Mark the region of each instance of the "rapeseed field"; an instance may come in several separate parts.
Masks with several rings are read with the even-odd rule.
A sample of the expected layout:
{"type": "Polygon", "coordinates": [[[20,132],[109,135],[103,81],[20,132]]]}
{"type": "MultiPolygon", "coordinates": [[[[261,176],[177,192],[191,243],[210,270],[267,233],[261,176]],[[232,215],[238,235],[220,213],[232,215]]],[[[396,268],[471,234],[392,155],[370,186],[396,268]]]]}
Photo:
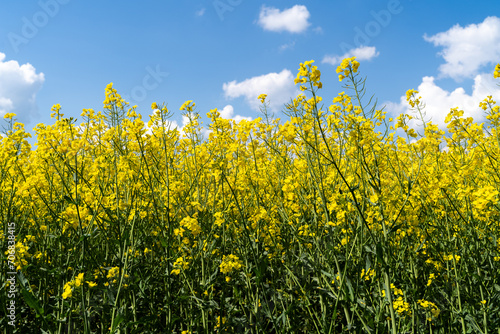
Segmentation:
{"type": "MultiPolygon", "coordinates": [[[[369,88],[354,57],[344,59],[336,70],[346,90],[333,97],[322,97],[321,73],[312,60],[300,64],[295,83],[303,92],[284,107],[284,119],[271,115],[266,94],[260,95],[262,117],[252,121],[223,119],[215,108],[209,112],[208,138],[203,138],[203,126],[194,101],[186,101],[180,108],[190,122],[181,130],[171,127],[168,105],[152,103],[149,120],[123,99],[110,83],[106,88],[102,112],[84,108],[80,119],[65,118],[60,104],[52,108],[54,124],[36,126],[36,149],[29,145],[23,124],[15,122],[15,114],[5,114],[8,129],[0,144],[0,242],[2,249],[0,298],[2,311],[9,315],[7,293],[16,291],[15,333],[478,333],[500,333],[500,107],[488,95],[477,107],[486,114],[487,124],[478,124],[458,107],[448,111],[446,133],[425,116],[425,103],[416,90],[407,90],[407,100],[413,112],[392,119],[366,95],[369,88]],[[7,280],[9,272],[15,272],[15,281],[7,280]]],[[[7,328],[8,316],[0,318],[0,328],[7,328]]],[[[494,70],[494,78],[500,77],[500,63],[494,70]]]]}

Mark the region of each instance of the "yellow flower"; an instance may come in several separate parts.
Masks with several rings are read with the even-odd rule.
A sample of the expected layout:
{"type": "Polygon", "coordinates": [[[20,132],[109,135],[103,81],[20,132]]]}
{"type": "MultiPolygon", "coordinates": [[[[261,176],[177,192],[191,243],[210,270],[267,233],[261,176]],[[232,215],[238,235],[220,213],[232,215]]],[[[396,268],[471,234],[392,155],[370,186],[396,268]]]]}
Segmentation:
{"type": "Polygon", "coordinates": [[[177,258],[177,259],[173,265],[174,269],[171,272],[171,274],[179,275],[181,271],[181,269],[185,270],[189,268],[189,260],[193,258],[189,257],[185,257],[187,258],[181,257],[177,258]]]}
{"type": "Polygon", "coordinates": [[[393,303],[393,307],[396,312],[401,315],[405,314],[406,315],[411,315],[410,304],[403,300],[404,299],[400,296],[394,300],[393,303]]]}
{"type": "Polygon", "coordinates": [[[379,198],[377,194],[374,194],[370,196],[370,200],[373,204],[377,204],[379,200],[379,198]]]}
{"type": "Polygon", "coordinates": [[[450,261],[454,259],[458,262],[459,261],[461,257],[459,255],[455,255],[451,254],[450,255],[446,255],[443,257],[445,261],[450,261]]]}
{"type": "Polygon", "coordinates": [[[344,73],[339,75],[339,81],[341,81],[345,78],[349,76],[348,75],[352,73],[356,73],[360,64],[356,61],[356,57],[352,57],[350,58],[346,58],[342,60],[341,64],[337,67],[336,72],[339,73],[343,72],[344,73]]]}
{"type": "Polygon", "coordinates": [[[71,298],[72,296],[72,289],[70,284],[66,283],[64,287],[64,291],[62,295],[63,300],[64,299],[71,298]]]}
{"type": "Polygon", "coordinates": [[[88,283],[89,288],[93,288],[93,287],[97,286],[97,283],[90,281],[86,281],[87,285],[88,283]]]}
{"type": "Polygon", "coordinates": [[[435,319],[439,316],[440,312],[440,311],[437,306],[433,303],[429,301],[421,299],[422,300],[418,300],[418,304],[423,308],[426,309],[427,316],[427,320],[430,321],[434,320],[435,319]]]}
{"type": "Polygon", "coordinates": [[[119,274],[120,269],[118,268],[120,267],[112,267],[114,268],[110,268],[107,275],[107,278],[112,278],[119,274]]]}
{"type": "Polygon", "coordinates": [[[7,113],[4,115],[4,119],[11,119],[17,115],[14,113],[7,113]]]}
{"type": "MultiPolygon", "coordinates": [[[[199,235],[201,232],[202,231],[200,226],[196,218],[193,218],[189,216],[188,216],[184,218],[180,223],[181,226],[191,231],[191,232],[195,237],[199,235]]],[[[181,231],[183,230],[181,227],[181,231]]]]}
{"type": "Polygon", "coordinates": [[[344,237],[343,239],[342,237],[341,244],[343,246],[345,246],[349,241],[349,237],[344,237]]]}
{"type": "Polygon", "coordinates": [[[84,277],[84,273],[80,273],[80,275],[79,273],[75,279],[74,285],[75,287],[79,287],[80,286],[82,282],[84,277]]]}
{"type": "Polygon", "coordinates": [[[227,256],[224,255],[222,261],[220,265],[220,269],[221,273],[226,273],[224,274],[230,273],[234,271],[236,271],[242,268],[243,264],[242,261],[236,256],[231,254],[227,256]]]}
{"type": "MultiPolygon", "coordinates": [[[[311,60],[300,64],[299,71],[295,80],[294,81],[295,84],[302,83],[307,83],[309,80],[312,85],[322,89],[322,84],[320,81],[321,73],[316,66],[312,66],[315,60],[311,60]]],[[[301,85],[300,88],[301,91],[305,91],[307,88],[301,85]]]]}
{"type": "Polygon", "coordinates": [[[367,281],[374,276],[375,276],[375,271],[371,268],[370,268],[366,271],[366,273],[364,269],[362,269],[361,275],[360,275],[363,280],[363,277],[365,281],[367,281]]]}
{"type": "Polygon", "coordinates": [[[261,100],[261,103],[265,103],[264,102],[267,96],[267,94],[260,94],[258,97],[259,100],[261,100]]]}
{"type": "Polygon", "coordinates": [[[415,100],[415,96],[419,93],[419,91],[412,89],[408,89],[406,93],[406,99],[412,107],[415,107],[416,103],[417,104],[415,100]]]}
{"type": "Polygon", "coordinates": [[[192,100],[189,100],[185,102],[184,103],[180,108],[180,110],[185,110],[189,112],[194,110],[193,109],[195,105],[192,100]]]}
{"type": "Polygon", "coordinates": [[[432,282],[432,280],[435,278],[435,274],[433,273],[432,272],[429,276],[429,277],[428,281],[427,286],[430,286],[432,282]]]}
{"type": "Polygon", "coordinates": [[[216,212],[214,215],[215,220],[214,224],[219,227],[224,223],[223,213],[221,212],[216,212]]]}

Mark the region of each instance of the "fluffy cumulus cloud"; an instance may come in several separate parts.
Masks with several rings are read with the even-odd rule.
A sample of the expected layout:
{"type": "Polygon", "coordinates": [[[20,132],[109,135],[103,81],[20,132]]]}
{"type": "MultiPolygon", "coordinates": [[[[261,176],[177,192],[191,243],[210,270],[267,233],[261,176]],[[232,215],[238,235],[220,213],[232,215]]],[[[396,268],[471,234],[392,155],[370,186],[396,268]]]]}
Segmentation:
{"type": "Polygon", "coordinates": [[[261,94],[266,94],[268,95],[267,99],[270,104],[271,111],[277,111],[281,110],[284,104],[289,103],[291,98],[293,98],[300,93],[294,84],[294,77],[291,71],[287,69],[285,69],[279,73],[270,73],[263,75],[250,78],[241,82],[233,81],[223,84],[223,90],[226,98],[231,99],[233,98],[244,97],[252,109],[258,111],[261,104],[257,97],[261,94]]]}
{"type": "MultiPolygon", "coordinates": [[[[485,121],[485,115],[482,109],[479,108],[479,103],[489,95],[492,95],[494,100],[500,101],[500,91],[497,86],[492,74],[480,74],[475,76],[471,94],[467,94],[461,86],[452,91],[447,91],[436,84],[434,77],[428,76],[424,77],[421,83],[418,87],[419,94],[425,104],[425,121],[430,120],[439,126],[442,130],[446,130],[446,125],[444,121],[451,108],[457,107],[464,111],[464,117],[473,117],[476,122],[480,123],[485,121]]],[[[404,112],[411,114],[406,100],[406,96],[402,96],[399,103],[386,103],[387,109],[390,113],[392,117],[404,112]]],[[[422,122],[416,122],[419,124],[414,123],[413,126],[418,126],[422,122]]]]}
{"type": "MultiPolygon", "coordinates": [[[[488,17],[482,23],[469,25],[465,27],[456,25],[444,32],[439,33],[433,36],[424,36],[424,39],[438,46],[442,46],[443,50],[439,54],[444,58],[445,63],[439,67],[440,77],[449,77],[458,81],[467,78],[472,78],[474,82],[469,95],[462,86],[451,91],[442,88],[436,82],[436,78],[431,76],[425,76],[417,89],[425,105],[425,121],[431,120],[443,130],[447,129],[444,121],[451,108],[457,107],[464,112],[464,117],[472,117],[476,123],[486,122],[485,113],[478,104],[490,94],[495,100],[500,102],[500,91],[497,85],[498,81],[493,78],[493,68],[500,58],[500,19],[496,17],[488,17]]],[[[401,96],[400,101],[396,103],[389,102],[385,104],[392,117],[402,113],[411,113],[405,96],[401,96]]],[[[411,125],[417,128],[421,128],[421,122],[416,121],[411,125]]]]}
{"type": "Polygon", "coordinates": [[[425,40],[443,48],[440,54],[446,62],[440,66],[439,70],[442,77],[450,77],[456,80],[464,78],[473,78],[483,66],[493,64],[500,59],[500,18],[496,17],[487,17],[482,23],[476,24],[471,24],[465,27],[456,25],[444,32],[431,36],[424,36],[425,40]]]}
{"type": "Polygon", "coordinates": [[[220,117],[227,119],[232,119],[236,121],[237,122],[239,122],[244,119],[250,121],[252,121],[252,117],[246,117],[239,115],[234,115],[234,109],[232,105],[227,105],[221,110],[219,110],[220,114],[220,117]]]}
{"type": "Polygon", "coordinates": [[[375,47],[361,46],[362,47],[355,48],[350,50],[343,55],[339,56],[325,56],[321,62],[326,63],[336,66],[340,65],[340,64],[344,58],[350,58],[355,56],[358,61],[365,60],[370,60],[378,56],[379,54],[375,47]]]}
{"type": "Polygon", "coordinates": [[[0,118],[7,113],[16,113],[18,122],[29,123],[31,119],[37,116],[36,94],[44,83],[44,73],[37,74],[35,68],[29,63],[21,65],[15,60],[5,61],[5,54],[0,53],[0,118]]]}
{"type": "Polygon", "coordinates": [[[296,5],[291,8],[281,11],[277,8],[262,6],[259,16],[258,23],[263,29],[277,32],[286,31],[292,33],[300,33],[306,30],[310,24],[309,21],[310,14],[306,7],[302,5],[296,5]]]}

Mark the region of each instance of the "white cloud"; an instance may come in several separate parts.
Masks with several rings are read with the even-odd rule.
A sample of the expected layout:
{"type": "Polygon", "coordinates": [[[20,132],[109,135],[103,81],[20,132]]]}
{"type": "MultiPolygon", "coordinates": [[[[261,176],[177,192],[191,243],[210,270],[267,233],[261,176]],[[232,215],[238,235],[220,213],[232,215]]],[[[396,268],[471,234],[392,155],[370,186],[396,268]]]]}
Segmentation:
{"type": "Polygon", "coordinates": [[[478,72],[482,66],[495,63],[500,59],[500,19],[497,17],[487,17],[482,23],[476,24],[471,24],[463,28],[457,24],[448,30],[432,36],[423,35],[425,40],[432,43],[436,46],[440,46],[444,48],[440,55],[445,59],[445,64],[442,64],[439,69],[441,76],[446,77],[450,77],[456,80],[464,78],[473,78],[478,72]]]}
{"type": "Polygon", "coordinates": [[[356,57],[356,60],[360,61],[361,60],[370,60],[378,56],[379,54],[375,47],[361,46],[362,47],[355,48],[350,50],[341,56],[325,56],[322,61],[322,63],[327,63],[336,66],[340,65],[343,59],[346,58],[356,57]]]}
{"type": "Polygon", "coordinates": [[[245,97],[246,101],[252,109],[258,111],[261,104],[257,97],[261,94],[267,94],[268,96],[266,100],[269,101],[271,110],[276,111],[280,110],[284,104],[289,103],[291,98],[293,98],[300,93],[294,83],[294,77],[289,69],[285,69],[279,73],[270,73],[263,75],[250,78],[240,82],[233,81],[223,84],[224,93],[226,98],[233,99],[231,98],[245,97]]]}
{"type": "Polygon", "coordinates": [[[207,9],[203,8],[197,11],[196,11],[195,15],[200,17],[204,15],[206,10],[207,9]]]}
{"type": "Polygon", "coordinates": [[[25,123],[29,123],[32,118],[38,115],[36,100],[36,95],[43,84],[44,80],[44,73],[37,74],[35,68],[29,63],[21,65],[16,61],[4,61],[6,55],[0,52],[0,117],[8,113],[15,113],[18,121],[25,123]]]}
{"type": "Polygon", "coordinates": [[[4,115],[13,109],[13,103],[11,99],[9,98],[0,97],[0,115],[4,115]]]}
{"type": "Polygon", "coordinates": [[[225,119],[233,119],[237,123],[244,119],[248,121],[252,121],[252,117],[246,117],[239,115],[234,115],[234,109],[232,105],[226,105],[223,109],[219,111],[220,113],[220,117],[224,118],[225,119]]]}
{"type": "MultiPolygon", "coordinates": [[[[479,108],[479,103],[489,95],[492,95],[494,100],[500,101],[500,91],[497,87],[492,74],[480,74],[475,76],[471,95],[467,94],[461,86],[452,91],[448,91],[438,86],[435,82],[435,78],[430,76],[424,77],[418,88],[419,93],[425,106],[424,110],[426,115],[424,119],[438,125],[442,130],[446,130],[446,125],[444,120],[451,108],[457,107],[464,112],[464,117],[473,117],[475,122],[480,123],[485,121],[484,111],[479,108]]],[[[409,109],[405,96],[401,96],[400,103],[386,103],[387,110],[392,116],[396,116],[403,112],[413,114],[409,109]]],[[[416,127],[416,123],[420,125],[422,123],[418,121],[412,125],[416,127]]]]}
{"type": "Polygon", "coordinates": [[[299,33],[305,31],[310,24],[308,21],[310,14],[306,7],[302,5],[296,5],[291,8],[280,11],[279,9],[270,7],[263,6],[260,12],[258,22],[263,28],[265,30],[274,31],[276,32],[287,31],[291,33],[299,33]]]}

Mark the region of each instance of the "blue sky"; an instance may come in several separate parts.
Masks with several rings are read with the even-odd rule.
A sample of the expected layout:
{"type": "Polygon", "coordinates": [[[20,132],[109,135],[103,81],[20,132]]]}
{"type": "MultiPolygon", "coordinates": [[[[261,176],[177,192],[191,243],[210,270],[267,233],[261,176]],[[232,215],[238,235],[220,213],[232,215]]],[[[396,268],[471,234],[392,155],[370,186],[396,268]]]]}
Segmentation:
{"type": "Polygon", "coordinates": [[[152,102],[165,103],[174,114],[172,121],[182,127],[183,121],[179,107],[187,100],[195,100],[198,111],[207,126],[206,112],[217,107],[226,118],[259,118],[257,95],[266,92],[277,117],[286,118],[281,112],[283,104],[298,93],[293,81],[300,63],[313,58],[322,72],[323,89],[320,93],[327,105],[343,89],[335,71],[342,57],[356,55],[361,64],[360,73],[367,78],[368,95],[374,94],[381,106],[394,115],[405,111],[404,94],[409,88],[419,89],[427,108],[427,116],[443,127],[443,121],[450,108],[458,106],[479,121],[485,120],[477,105],[488,94],[500,99],[499,88],[492,75],[494,66],[500,61],[500,4],[498,0],[483,1],[369,0],[296,2],[292,1],[223,0],[141,1],[48,0],[32,1],[0,0],[0,116],[13,111],[29,131],[39,123],[53,124],[50,113],[51,106],[59,102],[65,115],[79,118],[83,108],[101,110],[105,87],[110,82],[148,121],[152,102]]]}

